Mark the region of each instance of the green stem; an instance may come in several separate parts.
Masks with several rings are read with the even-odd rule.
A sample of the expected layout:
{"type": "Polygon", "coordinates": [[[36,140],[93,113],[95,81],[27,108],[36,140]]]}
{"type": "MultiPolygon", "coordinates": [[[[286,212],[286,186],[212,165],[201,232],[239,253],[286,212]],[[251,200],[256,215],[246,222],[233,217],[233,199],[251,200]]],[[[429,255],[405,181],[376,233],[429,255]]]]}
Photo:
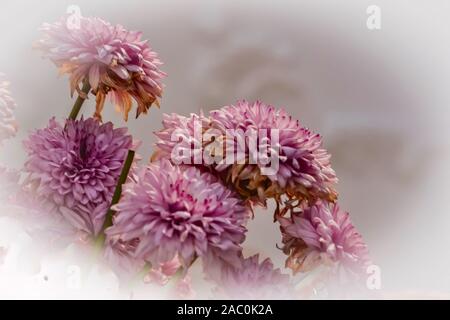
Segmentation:
{"type": "Polygon", "coordinates": [[[83,104],[86,99],[87,95],[88,95],[91,88],[89,81],[84,81],[83,86],[81,92],[85,94],[85,98],[83,95],[79,95],[77,99],[74,104],[74,105],[70,113],[69,118],[71,120],[76,120],[77,117],[83,104]]]}
{"type": "Polygon", "coordinates": [[[100,246],[104,245],[105,237],[104,231],[113,224],[113,218],[115,211],[111,208],[119,202],[122,192],[122,186],[126,181],[134,159],[135,151],[129,150],[125,161],[120,175],[116,186],[110,206],[105,218],[105,220],[101,231],[97,239],[96,244],[100,246]]]}

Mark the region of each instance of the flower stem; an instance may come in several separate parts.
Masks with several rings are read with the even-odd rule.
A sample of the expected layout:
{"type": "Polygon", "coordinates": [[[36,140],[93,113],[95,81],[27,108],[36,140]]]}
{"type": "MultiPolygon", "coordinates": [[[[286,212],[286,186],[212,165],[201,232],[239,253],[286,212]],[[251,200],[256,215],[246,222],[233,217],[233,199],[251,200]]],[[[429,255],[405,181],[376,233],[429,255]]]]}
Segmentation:
{"type": "Polygon", "coordinates": [[[98,245],[103,245],[105,238],[104,231],[113,224],[113,218],[115,211],[111,208],[119,202],[122,191],[122,186],[126,181],[134,159],[135,151],[129,150],[125,161],[120,175],[116,186],[110,206],[105,218],[105,220],[101,231],[98,237],[97,242],[98,245]]]}
{"type": "Polygon", "coordinates": [[[83,86],[81,92],[84,94],[80,94],[75,102],[73,107],[70,113],[69,118],[71,120],[76,120],[77,117],[83,104],[87,97],[91,88],[89,81],[84,81],[83,86]]]}

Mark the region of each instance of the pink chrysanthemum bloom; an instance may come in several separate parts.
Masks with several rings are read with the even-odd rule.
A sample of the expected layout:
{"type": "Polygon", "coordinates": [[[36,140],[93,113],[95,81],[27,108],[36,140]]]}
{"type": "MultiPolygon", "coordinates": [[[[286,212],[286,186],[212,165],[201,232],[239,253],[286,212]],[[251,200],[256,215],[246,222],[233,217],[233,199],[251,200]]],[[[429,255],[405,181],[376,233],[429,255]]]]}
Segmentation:
{"type": "Polygon", "coordinates": [[[112,102],[123,115],[126,121],[134,99],[137,103],[137,109],[136,116],[147,112],[154,102],[158,107],[163,89],[162,78],[166,75],[158,68],[162,64],[157,55],[150,47],[147,41],[142,39],[142,32],[129,31],[120,25],[114,26],[98,18],[68,16],[53,24],[44,24],[42,28],[44,35],[42,39],[37,43],[37,47],[43,51],[45,57],[49,58],[59,69],[62,74],[70,74],[70,84],[72,95],[75,90],[79,90],[79,85],[86,81],[90,84],[93,93],[97,99],[96,117],[100,118],[106,96],[109,96],[112,102]]]}
{"type": "Polygon", "coordinates": [[[128,150],[134,147],[131,135],[127,134],[127,128],[114,129],[112,123],[101,124],[93,118],[78,121],[68,120],[64,127],[53,118],[47,127],[33,132],[24,143],[28,155],[28,159],[25,165],[25,171],[29,173],[27,183],[34,188],[37,195],[54,204],[59,212],[76,228],[95,235],[100,231],[128,150]]]}
{"type": "Polygon", "coordinates": [[[135,176],[133,181],[126,183],[123,188],[122,199],[114,208],[117,212],[114,218],[113,226],[106,230],[108,241],[113,243],[120,241],[125,243],[137,241],[136,247],[131,254],[138,259],[142,258],[156,266],[171,260],[178,256],[182,264],[185,268],[196,258],[212,252],[217,253],[222,259],[231,261],[236,258],[245,235],[245,223],[249,214],[248,210],[235,194],[226,188],[213,176],[207,173],[203,173],[193,167],[185,168],[174,166],[167,160],[161,160],[146,167],[135,176]]]}
{"type": "MultiPolygon", "coordinates": [[[[243,194],[258,198],[264,202],[266,198],[273,197],[277,199],[284,194],[297,199],[309,199],[322,198],[332,200],[336,200],[336,193],[333,185],[338,182],[335,173],[330,164],[330,156],[322,146],[322,140],[320,136],[301,126],[299,122],[291,117],[285,110],[276,108],[258,101],[251,103],[244,101],[240,101],[235,105],[227,106],[211,112],[212,126],[225,131],[229,129],[246,131],[251,130],[258,133],[260,129],[267,130],[267,139],[266,144],[270,146],[275,145],[279,147],[277,154],[279,162],[279,168],[273,174],[263,175],[261,171],[266,166],[258,157],[257,164],[249,164],[249,143],[245,147],[246,165],[234,164],[221,164],[215,168],[219,171],[226,170],[228,179],[243,194]],[[273,130],[278,130],[278,141],[271,142],[273,130]]],[[[258,142],[260,147],[264,144],[263,140],[258,142]]]]}
{"type": "Polygon", "coordinates": [[[303,127],[283,110],[259,102],[251,103],[240,101],[235,105],[227,106],[215,111],[211,111],[208,117],[193,115],[189,118],[176,115],[166,116],[163,122],[164,129],[155,134],[161,139],[157,142],[158,150],[156,154],[158,158],[169,158],[173,160],[174,154],[185,154],[184,149],[192,149],[192,163],[195,163],[194,155],[196,151],[192,146],[198,146],[202,148],[201,153],[209,152],[212,157],[218,156],[224,160],[209,164],[203,160],[201,166],[206,167],[217,175],[221,176],[225,183],[233,185],[242,196],[255,202],[265,204],[267,198],[274,198],[281,203],[281,196],[286,195],[289,200],[314,200],[318,198],[334,201],[337,196],[334,186],[338,181],[330,164],[330,155],[322,147],[322,138],[303,127]],[[264,150],[272,150],[270,158],[280,164],[278,168],[274,167],[272,171],[264,171],[269,165],[264,157],[257,156],[250,160],[254,154],[251,150],[249,134],[253,135],[259,152],[263,155],[264,150]],[[244,146],[236,140],[230,133],[245,135],[245,141],[244,146]],[[234,161],[230,161],[226,156],[229,152],[229,145],[237,156],[234,161]],[[219,142],[219,148],[211,148],[207,150],[209,143],[212,147],[212,141],[219,142]],[[201,127],[200,135],[196,130],[195,126],[201,127]],[[217,138],[217,133],[222,134],[217,138]],[[213,141],[210,136],[215,136],[213,141]]]}
{"type": "Polygon", "coordinates": [[[286,265],[291,268],[294,272],[304,271],[308,271],[320,264],[342,267],[346,270],[358,273],[365,272],[365,268],[370,262],[368,249],[361,236],[351,222],[350,218],[348,213],[341,210],[338,204],[329,203],[319,200],[313,205],[305,208],[300,212],[293,213],[289,218],[279,218],[283,235],[284,249],[285,253],[289,255],[286,265]]]}
{"type": "Polygon", "coordinates": [[[205,264],[205,272],[208,278],[217,284],[216,292],[220,295],[224,295],[229,298],[236,299],[281,299],[292,298],[291,294],[293,289],[290,282],[289,276],[281,273],[280,269],[275,269],[270,259],[259,262],[259,255],[255,255],[247,258],[241,257],[241,265],[237,267],[221,263],[214,259],[209,259],[205,264]]]}
{"type": "MultiPolygon", "coordinates": [[[[14,116],[13,111],[16,105],[10,94],[8,87],[9,87],[9,83],[0,79],[0,143],[7,139],[11,138],[15,136],[17,132],[17,124],[14,116]]],[[[2,77],[1,73],[0,77],[2,77]]]]}

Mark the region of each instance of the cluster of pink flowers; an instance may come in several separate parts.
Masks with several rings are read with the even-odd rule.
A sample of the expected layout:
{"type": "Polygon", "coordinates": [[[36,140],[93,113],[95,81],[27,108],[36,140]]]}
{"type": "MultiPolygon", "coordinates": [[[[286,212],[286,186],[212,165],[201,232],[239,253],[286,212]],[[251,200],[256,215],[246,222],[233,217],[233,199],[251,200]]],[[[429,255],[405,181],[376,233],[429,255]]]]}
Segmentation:
{"type": "MultiPolygon", "coordinates": [[[[115,128],[111,122],[102,123],[101,113],[107,94],[127,120],[133,98],[137,103],[137,116],[147,111],[153,103],[159,104],[163,86],[161,80],[166,74],[159,69],[161,62],[139,32],[126,31],[121,25],[114,26],[98,18],[80,18],[76,26],[68,24],[68,16],[56,23],[43,25],[44,34],[37,47],[64,73],[69,74],[71,91],[80,94],[75,106],[79,109],[90,93],[96,95],[96,113],[93,118],[70,119],[60,122],[51,117],[47,127],[32,132],[24,143],[28,157],[23,172],[24,178],[16,198],[16,205],[27,206],[30,220],[43,214],[55,222],[45,225],[58,234],[57,241],[82,241],[101,246],[104,258],[120,274],[138,275],[145,270],[144,281],[164,285],[174,278],[179,297],[193,297],[190,267],[200,259],[206,278],[216,284],[216,293],[234,298],[295,298],[295,290],[290,277],[267,259],[260,262],[259,255],[245,257],[244,243],[254,207],[265,206],[270,199],[278,205],[273,219],[280,225],[283,252],[287,254],[286,266],[294,272],[307,272],[319,265],[345,269],[359,275],[370,262],[367,247],[351,222],[348,214],[338,207],[336,190],[337,178],[331,166],[330,155],[323,147],[321,136],[304,127],[284,110],[261,102],[240,101],[205,114],[192,114],[188,117],[176,114],[164,116],[162,131],[154,133],[159,137],[153,159],[139,167],[134,154],[137,144],[126,128],[115,128]],[[210,149],[212,142],[204,138],[211,129],[216,133],[215,141],[231,143],[228,131],[267,131],[268,135],[256,141],[276,150],[279,166],[275,172],[264,174],[267,163],[261,159],[252,162],[253,153],[248,142],[241,148],[242,158],[233,163],[177,163],[173,157],[175,150],[191,151],[193,145],[200,145],[202,155],[206,149],[215,156],[225,153],[223,149],[210,149]],[[201,127],[200,137],[195,132],[197,122],[201,127]],[[276,142],[271,134],[276,132],[276,142]]],[[[14,105],[3,83],[0,87],[0,140],[13,135],[16,127],[11,112],[14,105]]],[[[14,186],[19,186],[19,177],[0,168],[0,179],[7,176],[14,186]]],[[[192,161],[196,156],[195,152],[189,156],[192,161]]]]}
{"type": "Polygon", "coordinates": [[[325,199],[333,202],[337,196],[334,186],[337,182],[336,175],[330,164],[330,156],[326,150],[322,148],[322,140],[320,136],[303,127],[285,111],[258,101],[252,103],[245,101],[240,101],[235,105],[226,106],[218,110],[211,111],[208,116],[191,114],[190,118],[175,114],[165,117],[163,124],[164,128],[155,134],[159,137],[157,157],[171,158],[175,147],[180,148],[178,141],[173,139],[174,135],[178,137],[183,136],[181,140],[185,143],[185,148],[191,148],[191,144],[199,144],[206,148],[203,136],[197,137],[194,132],[194,123],[199,121],[206,136],[211,129],[221,133],[225,146],[228,142],[227,130],[257,132],[262,129],[267,130],[267,144],[271,145],[270,136],[271,131],[278,130],[278,137],[279,151],[277,155],[280,162],[280,167],[275,173],[264,175],[260,170],[267,165],[258,159],[255,164],[249,162],[250,154],[249,143],[245,144],[243,154],[245,162],[202,164],[221,176],[227,184],[232,184],[235,188],[244,198],[252,200],[252,202],[265,204],[268,198],[273,198],[279,201],[282,195],[288,195],[291,199],[304,200],[325,199]]]}
{"type": "MultiPolygon", "coordinates": [[[[218,110],[214,110],[207,114],[191,114],[188,118],[175,114],[165,116],[162,130],[155,133],[159,139],[154,159],[174,159],[174,154],[189,149],[194,145],[201,145],[201,154],[208,149],[208,144],[214,142],[204,138],[212,129],[221,134],[219,140],[226,141],[231,138],[227,135],[227,129],[258,132],[261,128],[268,131],[266,144],[271,144],[269,132],[278,129],[277,140],[279,167],[275,173],[264,175],[262,169],[268,164],[258,162],[250,163],[251,152],[249,143],[244,144],[242,162],[197,163],[196,166],[215,175],[252,205],[266,205],[267,199],[275,199],[277,206],[275,221],[279,222],[282,235],[283,250],[288,256],[285,265],[295,273],[309,271],[320,264],[329,266],[334,269],[341,267],[354,273],[362,275],[370,262],[367,247],[351,222],[348,213],[341,211],[337,203],[337,193],[335,187],[337,180],[335,173],[331,166],[329,153],[322,147],[322,140],[320,136],[303,127],[285,111],[258,101],[253,103],[239,101],[236,105],[226,106],[218,110]],[[200,124],[202,128],[200,135],[195,133],[195,126],[200,124]]],[[[194,163],[195,152],[189,162],[194,163]]]]}

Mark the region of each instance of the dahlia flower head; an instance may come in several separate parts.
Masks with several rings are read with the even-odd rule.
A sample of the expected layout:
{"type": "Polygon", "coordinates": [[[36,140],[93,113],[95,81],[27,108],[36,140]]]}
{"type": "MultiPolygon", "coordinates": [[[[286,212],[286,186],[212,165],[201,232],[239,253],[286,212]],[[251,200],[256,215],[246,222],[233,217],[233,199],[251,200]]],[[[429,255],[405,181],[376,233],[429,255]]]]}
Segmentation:
{"type": "MultiPolygon", "coordinates": [[[[262,171],[267,167],[267,160],[257,156],[257,161],[249,161],[255,152],[250,150],[250,142],[247,135],[244,146],[238,142],[235,150],[237,155],[242,154],[243,162],[222,161],[211,164],[201,164],[223,178],[226,183],[232,184],[241,195],[256,202],[265,204],[267,198],[274,198],[281,202],[281,196],[286,195],[291,199],[302,200],[313,200],[319,198],[331,201],[336,200],[337,196],[334,186],[337,182],[336,175],[330,164],[330,155],[322,146],[322,140],[320,136],[303,127],[284,110],[276,108],[258,101],[252,103],[245,101],[240,101],[235,105],[226,106],[218,110],[211,111],[207,116],[202,114],[185,117],[174,114],[165,116],[162,130],[155,133],[159,138],[157,145],[159,150],[156,155],[159,158],[169,158],[173,156],[174,151],[179,152],[180,148],[190,149],[194,145],[199,145],[205,150],[212,139],[204,137],[212,131],[219,132],[223,135],[214,141],[222,140],[224,149],[233,144],[234,137],[227,135],[227,131],[250,133],[257,134],[259,151],[268,150],[279,164],[278,169],[266,174],[262,171]],[[195,135],[194,129],[195,123],[201,123],[202,133],[195,135]],[[258,136],[261,131],[266,132],[264,136],[258,136]]],[[[221,153],[226,154],[226,150],[214,150],[214,156],[221,153]]]]}
{"type": "Polygon", "coordinates": [[[13,111],[16,105],[13,99],[10,94],[9,89],[9,83],[1,79],[3,76],[0,72],[0,144],[5,140],[11,138],[15,136],[17,132],[17,124],[14,116],[13,111]]]}
{"type": "Polygon", "coordinates": [[[129,31],[120,25],[114,26],[100,18],[65,16],[55,23],[51,24],[44,24],[42,28],[43,38],[37,42],[36,47],[43,52],[43,56],[51,60],[59,69],[61,74],[69,74],[71,92],[80,91],[79,86],[85,82],[89,83],[97,103],[95,117],[100,118],[107,95],[118,111],[122,112],[126,121],[132,106],[132,98],[137,102],[136,118],[142,113],[146,113],[154,103],[158,106],[163,90],[162,78],[167,75],[158,68],[163,64],[158,58],[157,54],[152,50],[147,41],[142,39],[142,32],[129,31]]]}
{"type": "Polygon", "coordinates": [[[66,218],[72,226],[91,235],[96,235],[101,229],[128,151],[136,147],[126,128],[114,129],[112,123],[101,124],[96,120],[92,118],[75,121],[68,119],[64,126],[52,118],[46,128],[37,130],[30,135],[24,143],[28,156],[25,166],[25,172],[29,173],[25,185],[40,198],[54,205],[55,210],[66,218]]]}
{"type": "Polygon", "coordinates": [[[303,211],[292,213],[291,217],[278,217],[278,221],[280,222],[284,245],[284,252],[289,255],[286,265],[295,272],[306,272],[322,264],[347,271],[356,274],[363,274],[370,263],[370,259],[367,246],[351,221],[348,212],[342,211],[337,203],[329,203],[319,200],[313,205],[304,207],[303,211]]]}
{"type": "Polygon", "coordinates": [[[238,267],[223,263],[214,258],[208,260],[204,265],[205,275],[211,280],[217,284],[215,291],[219,294],[221,294],[228,298],[237,299],[285,299],[292,298],[293,287],[292,287],[289,276],[281,273],[280,269],[274,267],[272,261],[268,258],[260,262],[259,255],[257,254],[246,259],[241,255],[241,263],[238,267]]]}
{"type": "Polygon", "coordinates": [[[245,224],[249,215],[249,210],[235,194],[224,186],[211,174],[202,172],[194,167],[174,166],[169,160],[161,160],[150,164],[139,172],[127,183],[123,187],[122,197],[119,203],[112,208],[116,211],[113,221],[113,225],[105,231],[107,235],[107,243],[114,247],[115,243],[134,243],[134,246],[128,246],[132,251],[128,254],[137,259],[143,259],[154,267],[178,257],[185,270],[198,257],[213,254],[230,263],[237,263],[240,246],[245,237],[245,224]]]}

